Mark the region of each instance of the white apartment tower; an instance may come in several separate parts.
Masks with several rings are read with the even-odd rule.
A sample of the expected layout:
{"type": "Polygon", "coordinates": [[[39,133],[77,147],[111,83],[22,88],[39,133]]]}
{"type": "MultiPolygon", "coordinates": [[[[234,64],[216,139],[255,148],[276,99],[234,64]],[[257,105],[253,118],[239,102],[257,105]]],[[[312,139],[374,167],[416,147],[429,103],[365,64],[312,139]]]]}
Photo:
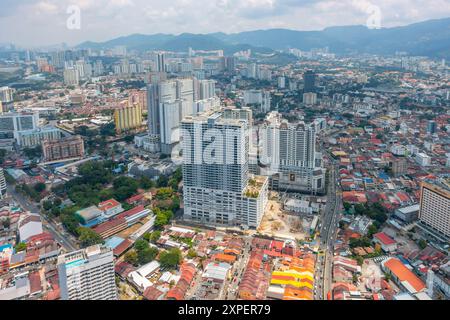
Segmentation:
{"type": "Polygon", "coordinates": [[[184,218],[205,224],[257,227],[261,220],[267,203],[268,191],[268,178],[249,175],[249,154],[251,109],[224,109],[217,112],[211,111],[195,116],[186,117],[182,122],[182,134],[184,198],[184,218]]]}
{"type": "Polygon", "coordinates": [[[321,154],[316,152],[316,132],[315,125],[306,125],[302,122],[293,124],[283,120],[278,112],[272,112],[267,115],[265,123],[259,129],[260,160],[267,175],[271,176],[271,185],[273,189],[286,190],[316,194],[325,192],[325,169],[321,167],[321,154]]]}
{"type": "Polygon", "coordinates": [[[84,249],[58,256],[57,266],[62,300],[117,300],[117,290],[115,282],[114,259],[112,250],[105,246],[99,245],[95,245],[84,249]]]}
{"type": "Polygon", "coordinates": [[[421,186],[421,194],[419,216],[419,220],[422,224],[427,226],[429,230],[450,240],[450,187],[444,183],[434,184],[423,182],[421,186]]]}
{"type": "Polygon", "coordinates": [[[72,67],[73,68],[68,68],[64,70],[64,83],[67,85],[78,85],[80,80],[80,76],[78,71],[77,69],[72,67]]]}

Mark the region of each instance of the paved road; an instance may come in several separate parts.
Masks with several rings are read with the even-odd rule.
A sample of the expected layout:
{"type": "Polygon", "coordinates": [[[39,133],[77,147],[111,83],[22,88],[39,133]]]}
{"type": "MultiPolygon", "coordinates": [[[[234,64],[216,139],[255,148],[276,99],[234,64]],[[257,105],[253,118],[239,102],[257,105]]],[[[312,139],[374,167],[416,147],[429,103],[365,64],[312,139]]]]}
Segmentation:
{"type": "MultiPolygon", "coordinates": [[[[43,227],[49,231],[57,242],[59,242],[62,246],[67,252],[78,250],[77,246],[71,241],[69,233],[64,235],[60,230],[58,230],[58,225],[43,215],[41,215],[43,222],[43,227]]],[[[8,194],[24,209],[33,213],[39,213],[40,209],[32,202],[22,195],[16,192],[14,186],[8,184],[8,194]]]]}
{"type": "Polygon", "coordinates": [[[320,252],[323,252],[323,255],[319,255],[317,263],[318,267],[316,277],[317,284],[316,289],[316,299],[321,300],[327,300],[327,293],[330,291],[332,282],[332,264],[334,253],[334,244],[338,227],[338,217],[341,207],[341,197],[337,194],[338,190],[338,164],[333,161],[331,165],[328,188],[328,197],[326,207],[322,216],[322,223],[320,231],[320,244],[319,248],[320,252]]]}

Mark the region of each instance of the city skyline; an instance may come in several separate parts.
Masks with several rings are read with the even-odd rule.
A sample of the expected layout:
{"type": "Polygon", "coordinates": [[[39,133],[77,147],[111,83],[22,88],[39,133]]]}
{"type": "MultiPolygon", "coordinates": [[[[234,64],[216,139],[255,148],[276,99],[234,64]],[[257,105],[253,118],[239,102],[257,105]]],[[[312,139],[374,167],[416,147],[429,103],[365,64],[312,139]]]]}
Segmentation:
{"type": "Polygon", "coordinates": [[[77,1],[56,1],[52,0],[38,1],[29,0],[18,3],[8,0],[1,0],[0,5],[4,9],[0,15],[0,43],[13,43],[20,46],[34,47],[49,46],[65,43],[69,45],[76,45],[84,41],[102,41],[131,34],[152,34],[163,33],[167,34],[196,33],[201,34],[215,32],[233,33],[261,29],[282,28],[305,31],[321,30],[331,26],[365,25],[370,27],[385,28],[406,25],[432,19],[444,18],[450,16],[450,5],[444,0],[425,1],[421,0],[387,1],[378,1],[374,3],[368,0],[360,1],[352,0],[340,1],[328,0],[312,1],[270,0],[258,1],[254,0],[238,1],[231,0],[199,1],[179,0],[168,3],[161,1],[122,0],[96,1],[83,0],[77,1]],[[77,16],[78,11],[80,20],[74,22],[73,18],[77,16]]]}

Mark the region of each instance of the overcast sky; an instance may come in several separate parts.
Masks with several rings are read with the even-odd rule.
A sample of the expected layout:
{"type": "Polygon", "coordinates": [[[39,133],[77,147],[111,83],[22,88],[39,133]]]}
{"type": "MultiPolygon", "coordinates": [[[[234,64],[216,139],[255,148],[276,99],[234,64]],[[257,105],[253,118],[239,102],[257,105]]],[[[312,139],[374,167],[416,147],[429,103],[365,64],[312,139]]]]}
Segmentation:
{"type": "Polygon", "coordinates": [[[179,34],[185,32],[197,33],[224,32],[229,33],[259,29],[280,28],[287,28],[299,30],[319,30],[329,26],[366,24],[379,14],[381,27],[389,27],[408,24],[430,19],[450,17],[450,0],[0,0],[0,43],[10,42],[23,46],[41,46],[62,43],[73,45],[87,40],[96,41],[105,41],[116,37],[137,33],[149,34],[160,33],[179,34]],[[76,5],[80,10],[80,29],[69,29],[66,24],[70,14],[66,12],[71,5],[76,5]]]}

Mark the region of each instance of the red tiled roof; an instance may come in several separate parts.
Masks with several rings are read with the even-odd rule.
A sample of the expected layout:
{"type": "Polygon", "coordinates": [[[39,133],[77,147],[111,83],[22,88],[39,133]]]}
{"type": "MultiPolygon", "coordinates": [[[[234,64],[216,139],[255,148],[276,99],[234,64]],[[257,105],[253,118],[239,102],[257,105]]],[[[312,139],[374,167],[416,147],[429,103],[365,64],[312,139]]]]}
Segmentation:
{"type": "Polygon", "coordinates": [[[127,239],[126,239],[123,241],[117,246],[113,249],[113,253],[115,256],[119,256],[121,255],[129,248],[133,245],[133,242],[131,240],[127,239]]]}
{"type": "Polygon", "coordinates": [[[381,232],[379,233],[374,234],[374,238],[375,237],[379,240],[385,245],[389,245],[394,244],[397,242],[391,238],[383,232],[381,232]]]}
{"type": "Polygon", "coordinates": [[[139,195],[135,195],[127,199],[126,202],[130,204],[140,200],[143,198],[143,194],[137,194],[139,195]]]}
{"type": "Polygon", "coordinates": [[[120,204],[117,200],[113,199],[110,199],[103,202],[99,203],[98,208],[102,211],[110,210],[111,209],[115,207],[120,206],[120,204]]]}

